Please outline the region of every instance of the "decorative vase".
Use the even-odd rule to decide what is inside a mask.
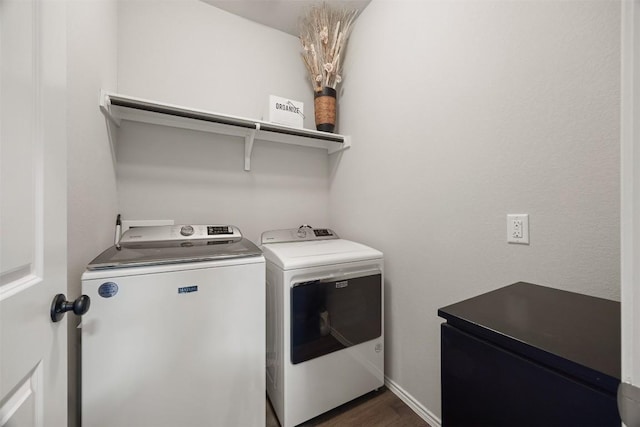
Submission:
[[[337,93],[336,90],[330,87],[323,87],[321,91],[315,92],[314,97],[315,121],[317,130],[327,132],[333,133],[335,128],[336,114],[336,97]]]

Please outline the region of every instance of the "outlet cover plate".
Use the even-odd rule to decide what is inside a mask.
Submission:
[[[524,244],[529,244],[529,214],[507,214],[507,243]]]

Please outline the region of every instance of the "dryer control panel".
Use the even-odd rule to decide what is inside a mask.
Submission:
[[[314,228],[307,225],[303,225],[296,229],[275,230],[262,233],[261,240],[261,244],[292,242],[320,240],[335,239],[339,239],[339,236],[332,230],[325,228]]]
[[[120,240],[120,244],[132,243],[183,240],[192,240],[203,239],[212,240],[216,239],[227,240],[233,240],[243,237],[240,231],[237,227],[230,225],[173,225],[169,226],[151,226],[130,228],[123,234]]]

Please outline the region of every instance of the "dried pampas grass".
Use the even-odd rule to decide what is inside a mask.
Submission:
[[[302,57],[309,74],[312,86],[315,92],[320,92],[324,86],[334,88],[342,81],[341,71],[345,53],[346,44],[352,28],[353,23],[357,15],[357,10],[330,7],[325,2],[321,5],[312,7],[300,21],[300,38],[303,48]]]

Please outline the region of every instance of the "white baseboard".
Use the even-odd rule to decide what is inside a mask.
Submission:
[[[432,427],[441,427],[441,420],[434,414],[420,403],[412,396],[399,386],[399,385],[389,378],[385,376],[385,386],[406,404],[419,416],[424,420]]]

